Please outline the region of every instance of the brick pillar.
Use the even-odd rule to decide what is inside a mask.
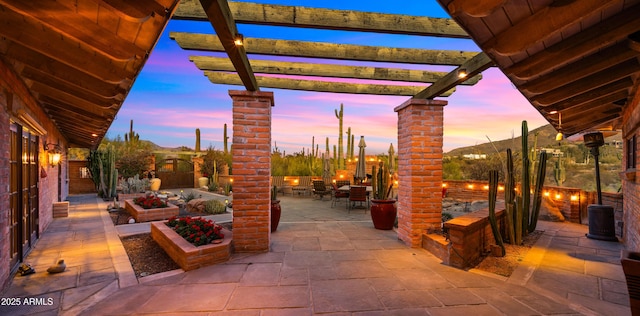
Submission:
[[[229,93],[233,101],[233,136],[232,140],[233,198],[233,239],[236,252],[268,252],[270,243],[270,203],[271,147],[271,109],[274,100],[272,92],[255,92],[230,90]]]
[[[399,178],[398,207],[398,237],[411,247],[421,247],[422,233],[427,229],[433,227],[439,228],[441,223],[442,201],[443,109],[447,102],[438,100],[411,99],[394,109],[398,114],[398,174]]]

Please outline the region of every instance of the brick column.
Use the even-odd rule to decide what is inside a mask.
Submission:
[[[268,252],[270,243],[270,203],[271,147],[271,109],[274,100],[272,92],[255,92],[231,90],[229,93],[233,101],[233,136],[232,140],[233,178],[233,239],[236,252]]]
[[[422,242],[422,233],[427,229],[433,227],[439,228],[441,223],[442,201],[443,109],[447,102],[438,100],[411,99],[394,109],[398,114],[398,171],[399,181],[398,204],[398,237],[411,247],[420,247]]]

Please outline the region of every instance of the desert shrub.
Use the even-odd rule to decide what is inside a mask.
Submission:
[[[196,198],[197,198],[197,197],[193,191],[191,191],[186,195],[187,196],[183,195],[183,200],[186,202],[188,202]]]
[[[222,214],[226,212],[226,205],[222,202],[218,200],[208,200],[205,205],[205,210],[207,213],[214,214]]]

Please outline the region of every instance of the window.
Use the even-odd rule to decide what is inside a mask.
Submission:
[[[626,140],[626,169],[632,169],[636,168],[637,145],[636,136],[637,135],[633,135],[633,136]]]

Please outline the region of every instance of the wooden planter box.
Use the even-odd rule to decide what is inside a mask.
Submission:
[[[132,200],[125,200],[125,208],[128,213],[138,222],[143,222],[159,220],[165,220],[173,216],[179,215],[179,207],[167,202],[167,207],[163,208],[159,208],[145,209],[140,206],[135,204]]]
[[[69,206],[69,202],[67,201],[63,201],[65,202],[54,202],[53,205],[53,218],[66,217],[68,217]]]
[[[221,243],[204,245],[196,247],[179,235],[163,222],[151,222],[151,236],[164,250],[183,270],[187,271],[210,265],[228,261],[231,255],[232,237],[231,231],[224,229],[222,231],[225,237]]]

